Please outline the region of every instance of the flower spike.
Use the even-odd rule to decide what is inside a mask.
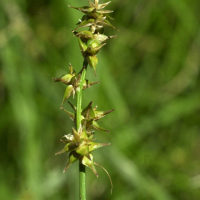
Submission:
[[[53,78],[54,80],[54,82],[61,82],[67,85],[68,85],[65,90],[61,107],[62,108],[65,101],[72,95],[73,95],[73,99],[75,95],[78,88],[79,88],[80,80],[82,73],[82,72],[85,67],[84,66],[78,74],[77,75],[73,68],[71,64],[70,63],[69,68],[70,73],[68,74],[62,75],[61,77],[57,78]],[[95,84],[99,83],[99,81],[90,81],[86,79],[85,78],[83,85],[83,89],[86,89],[90,87]]]
[[[92,102],[93,104],[92,100],[86,107],[86,108],[83,109],[81,113],[81,119],[82,125],[85,125],[86,131],[88,134],[89,136],[89,132],[90,134],[92,130],[99,130],[104,131],[108,133],[109,133],[109,131],[100,126],[98,122],[97,124],[97,121],[113,111],[114,111],[114,109],[106,111],[98,111],[97,112],[96,107],[92,109]],[[67,113],[72,120],[72,121],[76,121],[76,115],[73,113],[68,111],[61,107],[62,110]],[[68,102],[74,110],[75,111],[76,111],[76,107],[72,104],[69,102]]]
[[[72,31],[73,35],[77,37],[81,53],[84,59],[83,67],[77,74],[71,64],[69,64],[69,73],[63,75],[57,78],[53,78],[54,82],[61,82],[66,85],[66,87],[60,109],[62,109],[70,118],[75,124],[76,129],[72,127],[72,132],[64,136],[59,140],[64,143],[64,148],[55,154],[56,155],[64,153],[69,153],[67,163],[63,171],[64,172],[75,162],[78,160],[81,167],[85,166],[91,169],[98,178],[98,174],[95,165],[100,166],[107,174],[111,183],[111,192],[113,187],[111,178],[107,171],[102,166],[95,163],[92,153],[95,150],[102,147],[110,145],[110,143],[100,143],[96,142],[94,137],[96,129],[107,132],[109,131],[100,126],[99,120],[115,110],[99,111],[97,110],[97,106],[94,108],[92,100],[86,107],[82,109],[82,90],[86,89],[100,82],[98,81],[91,81],[85,78],[88,64],[93,70],[96,77],[97,75],[96,69],[98,62],[97,53],[105,46],[108,40],[116,37],[116,35],[112,36],[108,36],[104,34],[104,27],[110,27],[118,31],[119,30],[108,21],[114,19],[108,15],[114,11],[104,9],[111,1],[105,3],[99,4],[99,0],[94,0],[94,3],[88,0],[89,5],[87,6],[78,7],[68,6],[85,14],[83,16],[79,21],[76,28]],[[72,95],[74,99],[75,94],[77,99],[76,107],[68,101],[73,110],[72,112],[64,109],[63,106],[66,100]],[[81,28],[86,28],[89,30],[78,30]]]

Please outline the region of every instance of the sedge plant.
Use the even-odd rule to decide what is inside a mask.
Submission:
[[[94,2],[88,1],[90,6],[76,7],[68,6],[84,13],[84,14],[81,20],[77,23],[77,27],[72,31],[73,35],[77,37],[80,48],[83,58],[83,65],[81,70],[77,74],[71,64],[69,66],[69,73],[65,74],[58,78],[53,78],[55,82],[61,82],[67,85],[64,94],[60,109],[67,113],[74,123],[74,127],[72,127],[72,132],[63,136],[61,140],[65,145],[63,149],[55,154],[56,155],[67,152],[69,152],[68,160],[63,172],[65,172],[74,162],[79,161],[79,184],[80,200],[86,200],[86,189],[85,180],[86,176],[85,171],[86,167],[90,168],[98,178],[98,174],[95,165],[102,167],[108,175],[110,179],[112,189],[112,181],[107,171],[100,165],[95,162],[92,153],[92,152],[97,149],[111,144],[109,143],[99,143],[94,140],[95,130],[110,132],[99,125],[98,120],[114,110],[114,109],[106,111],[98,111],[97,107],[93,107],[93,101],[89,102],[85,109],[82,108],[82,91],[100,82],[98,81],[90,81],[85,78],[88,67],[89,65],[93,70],[96,77],[97,75],[96,69],[98,61],[97,55],[100,50],[106,43],[106,41],[117,36],[108,36],[104,34],[104,27],[107,26],[111,27],[117,30],[108,20],[114,20],[108,14],[114,11],[109,10],[103,10],[110,2],[99,4],[99,0],[94,0]],[[74,105],[68,101],[74,112],[71,112],[63,108],[64,104],[72,95],[73,99],[76,95],[76,105]],[[86,30],[77,31],[81,28],[86,28]]]

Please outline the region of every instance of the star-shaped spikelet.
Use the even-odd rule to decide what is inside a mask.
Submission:
[[[81,70],[77,75],[73,68],[71,64],[69,66],[69,74],[62,75],[61,77],[57,78],[53,78],[55,82],[61,82],[67,85],[68,85],[65,90],[62,103],[61,106],[62,107],[64,103],[71,95],[75,96],[77,90],[79,89],[80,81],[83,69],[84,69],[84,66]],[[99,81],[90,81],[86,79],[85,78],[83,85],[83,90],[88,88],[95,84],[99,83]]]
[[[111,144],[109,143],[100,143],[94,142],[92,138],[88,136],[85,130],[84,130],[81,125],[78,131],[76,129],[72,128],[72,133],[63,136],[63,139],[60,140],[65,143],[66,143],[65,147],[60,151],[56,153],[56,155],[67,152],[70,152],[67,165],[66,166],[63,172],[64,172],[68,169],[70,165],[74,163],[75,161],[80,160],[82,164],[91,169],[97,177],[98,175],[94,165],[93,157],[91,153],[93,151],[101,147],[106,146]]]
[[[100,126],[98,122],[97,121],[113,111],[114,111],[114,109],[106,111],[96,111],[97,107],[93,108],[92,109],[92,104],[93,102],[91,101],[86,108],[82,110],[81,114],[82,118],[81,122],[82,124],[86,129],[86,131],[88,134],[89,136],[93,131],[94,130],[99,130],[104,131],[109,133],[109,131]],[[73,121],[76,122],[76,117],[75,113],[73,113],[68,111],[63,108],[60,109],[62,109],[66,112]],[[69,102],[69,103],[76,113],[76,107],[74,106]]]

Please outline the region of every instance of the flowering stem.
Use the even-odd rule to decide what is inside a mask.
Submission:
[[[96,55],[100,50],[106,43],[106,41],[112,38],[114,38],[117,36],[107,36],[103,34],[104,26],[109,26],[117,30],[107,19],[113,19],[107,14],[113,12],[109,10],[101,10],[110,3],[110,1],[103,4],[98,4],[99,0],[94,0],[94,4],[89,0],[90,7],[86,6],[82,7],[78,7],[68,6],[74,9],[81,11],[85,14],[82,19],[77,25],[76,29],[72,30],[73,34],[78,37],[78,40],[81,52],[84,59],[83,66],[80,72],[77,75],[70,63],[69,70],[69,74],[65,74],[58,78],[53,78],[55,82],[61,82],[67,85],[64,94],[62,103],[60,108],[66,112],[69,116],[75,123],[76,129],[72,128],[72,134],[65,135],[61,141],[66,143],[65,147],[60,151],[55,154],[62,154],[60,153],[70,152],[67,165],[64,170],[64,172],[68,169],[70,165],[79,159],[79,200],[86,200],[86,171],[85,167],[89,167],[98,178],[98,174],[95,168],[96,163],[95,163],[91,152],[98,148],[109,145],[109,143],[100,143],[94,142],[93,136],[95,130],[110,132],[100,126],[97,121],[115,109],[104,111],[96,111],[96,107],[92,109],[92,100],[88,105],[82,112],[82,90],[86,89],[99,82],[100,81],[90,81],[85,79],[88,63],[96,75],[96,67],[98,63],[98,59]],[[75,113],[72,113],[64,109],[63,106],[64,103],[72,94],[74,98],[75,93],[77,98],[76,107],[69,102]],[[77,29],[87,27],[90,29],[88,30],[84,30],[77,32]],[[80,122],[84,118],[84,123]],[[107,172],[107,171],[103,168]]]
[[[82,108],[81,110],[82,102],[82,91],[83,85],[85,78],[86,72],[86,68],[88,64],[85,60],[83,63],[83,65],[84,69],[83,69],[80,82],[79,86],[79,90],[77,92],[77,106],[76,115],[77,125],[76,123],[77,127],[77,131],[78,130],[81,124],[81,114]]]
[[[88,64],[87,61],[84,60],[83,65],[84,68],[82,72],[79,88],[80,88],[77,92],[77,108],[76,113],[77,125],[77,129],[78,131],[81,124],[81,114],[82,108],[81,110],[82,102],[82,92],[83,84],[85,79],[86,73],[86,69]],[[86,180],[85,171],[85,167],[79,160],[79,192],[80,200],[86,200],[86,189],[85,178]]]
[[[85,167],[80,161],[79,164],[79,196],[80,200],[86,200],[86,180]]]

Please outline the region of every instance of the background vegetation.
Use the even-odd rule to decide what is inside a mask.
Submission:
[[[106,147],[94,153],[95,161],[105,167],[111,175],[114,185],[113,196],[110,195],[110,185],[108,177],[102,169],[98,167],[99,178],[95,177],[91,171],[87,169],[87,177],[88,199],[99,200],[106,199],[121,200],[195,200],[200,199],[200,163],[199,158],[200,128],[199,124],[200,118],[200,35],[199,26],[200,13],[199,0],[151,0],[147,1],[137,0],[114,0],[107,8],[116,11],[111,15],[116,19],[112,24],[121,30],[117,33],[109,28],[105,30],[107,35],[113,35],[118,34],[117,38],[109,41],[99,54],[99,63],[97,67],[98,77],[94,79],[93,72],[90,68],[87,77],[93,80],[101,80],[101,83],[85,91],[83,102],[86,106],[91,99],[100,110],[117,109],[105,118],[101,124],[111,132],[107,134],[99,131],[96,135],[97,140],[103,142],[111,142],[111,146]],[[64,111],[59,110],[65,86],[52,81],[52,77],[57,77],[68,72],[69,62],[78,72],[83,64],[77,40],[72,34],[70,30],[76,27],[77,20],[83,15],[78,11],[68,8],[68,5],[81,6],[89,4],[86,0],[36,0],[32,1],[24,0],[0,0],[0,135],[1,145],[0,161],[0,199],[9,200],[73,200],[78,199],[78,163],[74,164],[65,174],[61,173],[67,161],[67,154],[53,156],[64,146],[58,139],[71,131],[72,123]]]

